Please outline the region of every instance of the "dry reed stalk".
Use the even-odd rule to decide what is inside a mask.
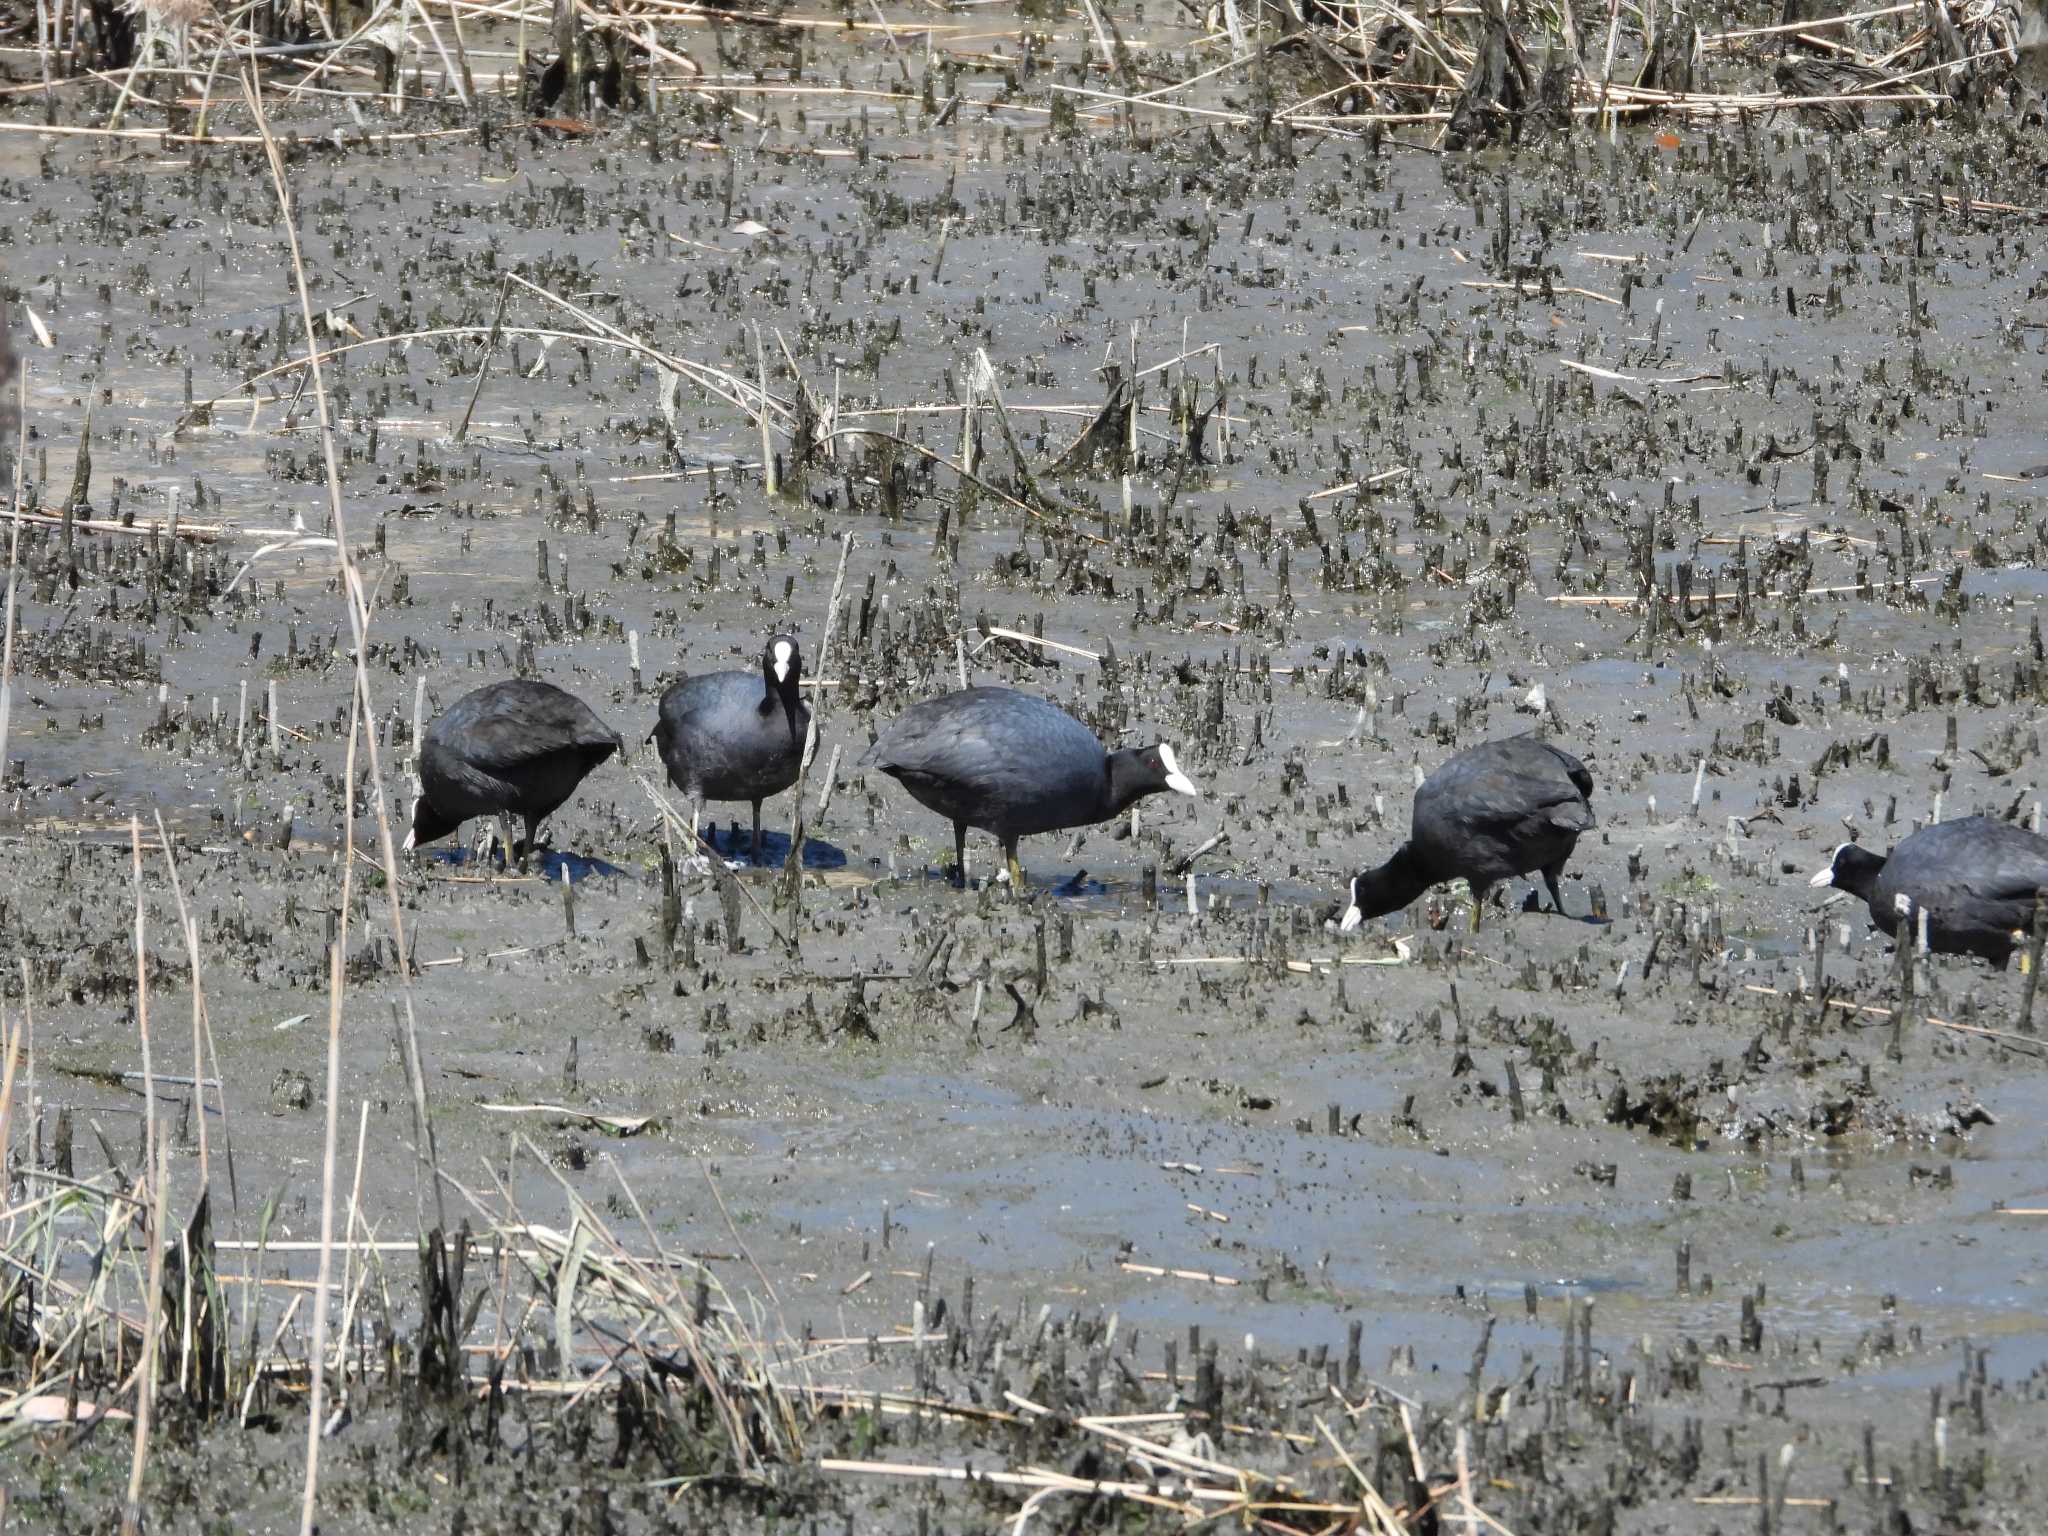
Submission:
[[[0,638],[0,776],[4,776],[10,730],[18,591],[20,519],[17,513],[10,531],[4,614],[4,638]],[[17,393],[16,414],[17,439],[14,458],[12,507],[19,509],[23,500],[26,453],[28,363],[24,359],[15,361]],[[4,382],[7,354],[4,334],[0,336],[0,382]]]
[[[803,810],[810,769],[814,762],[829,694],[819,691],[808,722],[793,799],[790,855],[792,889],[800,881],[804,819]],[[822,625],[816,666],[821,673],[827,668],[837,625],[847,565],[854,542],[853,532],[842,533],[840,556]],[[796,941],[796,921],[793,917],[788,947],[793,954]]]
[[[314,1291],[312,1332],[308,1350],[308,1426],[304,1484],[300,1521],[301,1536],[312,1536],[317,1527],[317,1492],[327,1366],[326,1358],[327,1322],[332,1279],[334,1174],[337,1151],[337,1106],[339,1086],[339,1050],[344,978],[344,939],[339,936],[329,951],[329,1012],[326,1065],[326,1109],[324,1118],[320,1254]],[[341,932],[345,935],[348,899],[343,895]],[[357,723],[351,720],[351,757]],[[344,874],[344,892],[349,880]]]
[[[1635,605],[1643,601],[1639,595],[1565,593],[1548,595],[1544,601],[1571,606],[1593,606],[1622,607]],[[1753,594],[1752,601],[1776,601],[1795,597],[1859,593],[1866,590],[1866,584],[1851,583],[1807,588],[1797,594],[1781,590],[1770,590]],[[1890,590],[1894,586],[1910,587],[1942,582],[1950,579],[1942,573],[1907,578],[1903,583],[1891,580],[1867,583],[1867,589],[1873,593]],[[1699,605],[1737,602],[1741,594],[1734,592],[1710,592],[1706,594],[1695,594],[1687,601]],[[1657,598],[1668,606],[1676,606],[1682,600],[1660,591]]]
[[[757,416],[761,443],[763,491],[766,496],[773,498],[779,493],[778,474],[766,405],[770,398],[764,348],[759,326],[757,321],[753,326],[758,381],[757,385],[762,407]]]
[[[163,144],[201,144],[261,147],[264,141],[261,135],[204,135],[172,132],[150,128],[100,128],[71,125],[0,121],[0,131],[56,136],[148,141]],[[348,142],[359,145],[389,145],[472,135],[477,131],[473,127],[397,133],[351,135]]]
[[[474,95],[466,55],[462,58],[460,69],[451,59],[429,12],[422,0],[407,0],[425,28],[442,63],[449,84],[454,88],[459,104],[466,110],[472,108]],[[457,30],[458,52],[461,51],[460,34]]]
[[[20,1027],[7,1027],[5,1011],[0,1009],[0,1031],[5,1033],[5,1055],[4,1075],[0,1075],[0,1191],[11,1189],[11,1129],[16,1073],[27,1026],[26,1009]],[[8,1211],[7,1215],[10,1219],[14,1213]]]
[[[370,604],[348,546],[331,414],[315,342],[316,328],[283,158],[269,128],[257,77],[245,71],[241,82],[263,143],[289,247],[314,389],[338,569],[353,641],[356,705],[364,722],[377,718],[368,680]],[[368,730],[364,738],[375,805],[389,921],[397,956],[401,992],[405,1062],[416,1125],[416,1158],[424,1165],[440,1229],[446,1230],[446,1216],[438,1173],[438,1159],[420,1052],[412,983],[413,962],[405,937],[396,853],[376,731]]]
[[[631,765],[625,765],[655,807],[667,835],[678,838],[714,861],[722,859],[714,843],[678,814],[655,785]],[[793,942],[775,922],[746,883],[734,880],[734,885],[779,944],[788,949]],[[731,879],[731,873],[720,866],[714,873],[716,879]],[[526,953],[522,949],[497,953],[500,955]],[[498,955],[486,955],[487,960]]]
[[[145,1166],[143,1177],[146,1182],[156,1165],[156,1116],[151,1033],[149,1028],[146,929],[139,818],[130,816],[134,918],[133,932],[137,983],[136,1008],[141,1050],[144,1096]],[[145,1186],[145,1201],[149,1195]]]
[[[210,1164],[204,1100],[203,1047],[205,1036],[205,1007],[198,933],[186,904],[167,830],[158,810],[154,817],[179,918],[179,924],[186,946],[191,973],[193,1090],[198,1103],[197,1132],[201,1193],[210,1188]],[[223,1116],[227,1113],[224,1094],[216,1071],[215,1088]]]
[[[1187,1269],[1163,1267],[1132,1260],[1118,1260],[1118,1268],[1126,1272],[1153,1278],[1175,1278],[1202,1282],[1229,1288],[1241,1286],[1242,1282],[1239,1278],[1216,1273]]]
[[[1165,1490],[1171,1485],[1080,1478],[1048,1470],[1010,1472],[938,1465],[824,1458],[815,1464],[820,1471],[978,1484],[1124,1498],[1181,1515],[1192,1527],[1214,1512],[1201,1509],[1201,1504],[1242,1504],[1242,1496],[1237,1490],[1182,1485],[1183,1500],[1171,1497]],[[1328,1506],[1333,1515],[1347,1513],[1342,1506]]]
[[[843,438],[862,438],[893,443],[952,471],[962,479],[972,483],[983,493],[1038,521],[1051,521],[1047,514],[967,469],[961,464],[915,440],[897,434],[861,427],[838,427],[825,436],[827,441]],[[1072,537],[1105,546],[1112,542],[1075,526],[1067,530]]]
[[[367,1122],[370,1101],[366,1098],[360,1101],[358,1138],[346,1218],[344,1224],[343,1276],[342,1293],[350,1299],[338,1337],[344,1342],[337,1345],[337,1356],[344,1349],[354,1308],[350,1274],[355,1262],[357,1225],[361,1219],[361,1194],[367,1139]],[[366,1250],[364,1269],[366,1274],[370,1262],[376,1258],[374,1252]]]
[[[755,420],[763,420],[772,409],[788,414],[789,407],[766,392],[764,379],[759,389],[727,371],[662,352],[571,301],[516,274],[507,274],[510,281],[559,307],[593,329],[598,334],[567,333],[584,342],[603,340],[639,353],[722,398]],[[758,405],[749,405],[745,397],[750,390],[759,396]],[[778,421],[777,428],[787,432],[787,427]]]
[[[432,1123],[419,1054],[411,981],[412,966],[399,903],[399,878],[375,730],[362,731],[362,722],[376,718],[367,673],[371,606],[348,546],[331,415],[316,347],[313,312],[296,227],[296,215],[282,160],[264,112],[260,81],[251,69],[243,71],[242,86],[263,143],[287,241],[310,361],[340,584],[354,644],[354,680],[345,788],[346,806],[344,824],[349,856],[344,858],[340,930],[330,955],[330,1006],[322,1179],[321,1254],[311,1350],[305,1485],[300,1518],[301,1536],[312,1536],[316,1523],[328,1294],[332,1270],[333,1213],[339,1089],[339,1038],[345,970],[346,936],[353,875],[355,756],[359,738],[366,746],[375,801],[390,923],[401,977],[406,1061],[416,1125],[416,1158],[424,1162],[441,1229],[446,1229]]]
[[[1913,1019],[1955,1032],[2000,1040],[2010,1049],[2017,1049],[2026,1054],[2048,1054],[2040,1040],[2027,1035],[1985,1027],[1960,1023],[1922,1015],[1916,1013]],[[1894,1016],[1894,1010],[1882,1006],[1858,1004],[1845,999],[1829,997],[1827,1001],[1827,1008],[1847,1013],[1889,1019]],[[1774,996],[1788,995],[1778,989],[1758,984],[1745,984],[1743,990],[1752,994]]]
[[[1891,5],[1874,10],[1848,13],[1806,21],[1797,21],[1703,35],[1698,39],[1702,47],[1718,46],[1749,39],[1791,33],[1815,31],[1898,15],[1918,12],[1921,8],[1920,0],[1907,0],[1907,3]]]
[[[497,344],[510,291],[509,277],[501,282],[494,315],[486,337],[482,356],[479,361],[476,379],[467,405],[454,434],[454,442],[459,446],[464,443],[487,375],[492,354]]]
[[[708,1162],[700,1157],[700,1167],[728,1229],[728,1233],[766,1292],[771,1302],[779,1308],[780,1298],[773,1285],[742,1239]]]
[[[161,1306],[162,1246],[168,1207],[166,1158],[159,1147],[156,1128],[152,1048],[148,1016],[146,932],[139,817],[130,816],[132,874],[135,896],[134,936],[137,972],[136,1008],[143,1064],[145,1167],[138,1186],[148,1213],[148,1273],[130,1473],[121,1527],[122,1536],[139,1536],[142,1522],[141,1493],[146,1468],[156,1389],[157,1336]]]
[[[228,531],[223,525],[190,525],[181,521],[175,530],[169,529],[165,520],[139,519],[133,524],[117,523],[101,520],[72,518],[68,525],[78,531],[147,537],[167,536],[192,542],[212,543]],[[15,532],[17,539],[19,525],[25,523],[31,526],[64,527],[68,521],[61,516],[8,509],[0,510],[0,518],[17,526]]]
[[[737,1331],[738,1313],[711,1272],[697,1266],[693,1278],[723,1301],[700,1326],[695,1299],[685,1294],[676,1271],[648,1269],[613,1235],[600,1213],[576,1191],[530,1142],[520,1137],[534,1161],[556,1181],[572,1210],[572,1228],[566,1236],[526,1222],[527,1232],[551,1251],[558,1268],[552,1277],[537,1269],[531,1272],[538,1287],[550,1289],[555,1298],[558,1348],[565,1358],[574,1308],[591,1287],[581,1283],[585,1274],[601,1282],[615,1304],[654,1314],[691,1364],[728,1439],[731,1452],[743,1465],[758,1466],[764,1454],[756,1431],[773,1426],[771,1448],[788,1460],[801,1453],[801,1434],[786,1396],[765,1369],[748,1367],[765,1352]],[[735,1391],[744,1391],[763,1411],[763,1421],[750,1426],[733,1399]],[[514,1198],[494,1169],[487,1169],[509,1210],[517,1214]],[[491,1215],[474,1194],[448,1178],[482,1214]],[[716,1318],[720,1351],[709,1349],[708,1326]]]
[[[976,655],[995,639],[999,639],[1059,652],[1098,662],[1102,661],[1102,654],[1084,648],[1042,638],[1003,627],[991,625],[979,640],[971,654]]]

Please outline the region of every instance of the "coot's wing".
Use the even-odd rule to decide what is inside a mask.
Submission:
[[[975,826],[1023,831],[1078,824],[1090,818],[1061,819],[1084,799],[1096,807],[1104,786],[1103,749],[1091,733],[1065,713],[1029,696],[1002,689],[976,689],[919,702],[896,719],[864,757],[862,766],[891,774],[932,807]]]
[[[1013,734],[1008,728],[1013,711],[990,690],[972,690],[923,701],[904,711],[876,741],[863,763],[893,775],[978,783],[1008,782],[1018,773]]]
[[[564,691],[551,686],[494,690],[460,722],[459,754],[475,769],[500,775],[561,751],[606,752],[621,748],[620,738],[585,703]],[[457,724],[457,711],[451,710],[444,723]]]
[[[1508,770],[1477,775],[1466,781],[1458,801],[1459,814],[1474,825],[1511,839],[1535,838],[1560,832],[1583,833],[1597,824],[1577,782],[1552,775]]]
[[[2036,892],[2048,888],[2048,841],[2013,826],[1981,819],[1941,824],[1921,831],[1896,850],[1879,881],[1885,901],[1903,892],[1928,909],[1931,919],[1950,930],[1977,929],[2002,934],[2031,929]]]
[[[1588,831],[1597,824],[1586,798],[1592,778],[1579,760],[1527,734],[1493,742],[1454,757],[1424,784],[1415,798],[1418,823],[1426,817],[1452,819],[1478,832],[1513,841]]]
[[[1582,797],[1589,800],[1594,788],[1593,778],[1583,762],[1571,754],[1547,744],[1546,749],[1558,759],[1570,781],[1579,792]]]

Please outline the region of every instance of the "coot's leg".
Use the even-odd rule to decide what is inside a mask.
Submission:
[[[526,833],[525,845],[522,851],[522,867],[535,855],[538,845],[538,832],[544,817],[531,814],[525,815]]]
[[[967,886],[967,868],[965,856],[965,841],[967,828],[964,823],[955,821],[954,828],[956,851],[956,881],[964,891]]]
[[[508,871],[512,868],[517,852],[518,845],[513,833],[509,813],[499,812],[496,818],[497,835],[503,851],[504,864]]]
[[[1555,863],[1542,869],[1541,874],[1553,903],[1553,911],[1558,915],[1564,915],[1559,885],[1559,880],[1563,871],[1565,861],[1561,859]]]
[[[758,798],[752,801],[753,828],[751,860],[756,867],[760,866],[762,861],[761,802]]]
[[[1482,909],[1487,895],[1491,888],[1490,883],[1483,885],[1472,885],[1471,890],[1472,902],[1469,927],[1471,932],[1476,934],[1480,930]]]
[[[1021,899],[1024,893],[1024,880],[1017,849],[1017,839],[1012,838],[1004,840],[1003,847],[1013,895]]]

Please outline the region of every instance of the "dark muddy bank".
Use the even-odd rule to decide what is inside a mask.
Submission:
[[[638,743],[667,677],[752,661],[775,629],[815,642],[850,532],[802,888],[685,868],[667,907],[650,748],[600,772],[556,819],[541,876],[501,879],[438,851],[402,874],[424,1057],[450,1216],[567,1224],[565,1187],[711,1262],[799,1381],[977,1405],[1000,1419],[824,1418],[768,1490],[645,1488],[702,1469],[608,1417],[479,1408],[425,1431],[368,1365],[329,1457],[331,1529],[406,1519],[653,1524],[680,1498],[707,1520],[978,1530],[1014,1516],[1030,1490],[943,1491],[818,1470],[826,1457],[1131,1472],[1075,1415],[1188,1407],[1219,1457],[1356,1499],[1319,1416],[1391,1501],[1452,1474],[1460,1424],[1489,1510],[1511,1529],[1757,1529],[1763,1495],[1783,1526],[2024,1529],[2039,1518],[2043,1264],[2043,1081],[2017,974],[1937,957],[1902,991],[1888,944],[1805,883],[1850,832],[1883,847],[1932,814],[2035,815],[2043,689],[2037,215],[2042,150],[2025,99],[1838,136],[1791,114],[1673,132],[1531,136],[1511,152],[1430,153],[1427,132],[1311,138],[1171,115],[1068,123],[1043,73],[1015,90],[967,34],[940,36],[929,108],[877,40],[811,42],[804,73],[895,97],[748,93],[594,124],[329,148],[330,109],[278,104],[325,343],[377,338],[329,363],[349,535],[378,588],[371,680],[391,795],[402,801],[415,713],[515,671],[561,683]],[[311,404],[290,372],[237,389],[303,347],[261,157],[232,147],[44,143],[8,136],[9,277],[58,343],[31,353],[28,479],[36,507],[90,509],[26,531],[0,924],[9,1012],[35,1005],[34,1155],[83,1176],[139,1162],[138,1043],[128,816],[163,813],[198,934],[236,1168],[216,1221],[246,1239],[276,1191],[276,1243],[317,1237],[323,1039],[352,660],[328,549],[255,551],[327,511]],[[990,885],[994,846],[970,842],[970,891],[947,885],[948,828],[850,764],[899,707],[959,678],[1061,701],[1111,740],[1171,739],[1204,797],[1024,848],[1027,900]],[[1601,831],[1581,841],[1560,917],[1521,913],[1523,883],[1471,934],[1455,891],[1342,940],[1321,921],[1345,874],[1399,841],[1415,779],[1461,744],[1542,727],[1592,766]],[[341,1167],[380,1238],[410,1234],[420,1212],[383,894],[365,862],[349,919]],[[454,442],[508,269],[649,343],[886,436],[781,441],[783,494],[766,496],[748,417],[613,347],[530,293],[514,297],[465,442]],[[253,1461],[277,1522],[294,1519],[302,1410],[285,1382],[246,1429],[174,1426],[154,1463],[163,1503]],[[98,1518],[119,1500],[126,1460],[51,1443],[9,1452],[28,1521]],[[151,1012],[182,1075],[190,972],[159,855],[144,872]],[[1032,516],[890,439],[957,459],[977,349],[988,353],[1041,492],[1033,498],[978,392],[981,472]],[[1145,390],[1135,457],[1115,430],[1051,469],[1121,385],[1133,333]],[[1157,17],[1146,42],[1162,82],[1208,57]],[[760,82],[785,84],[796,36],[742,34]],[[271,1272],[304,1283],[311,1257],[274,1252]],[[173,1168],[195,1190],[194,1128]],[[73,471],[89,402],[91,477]]]

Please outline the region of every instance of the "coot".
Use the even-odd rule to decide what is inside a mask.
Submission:
[[[1109,753],[1082,723],[1043,700],[1007,688],[978,687],[925,700],[901,713],[860,762],[898,779],[916,800],[954,822],[957,868],[964,880],[966,830],[971,826],[992,832],[1002,844],[1013,891],[1024,889],[1016,846],[1022,836],[1102,822],[1116,816],[1140,798],[1166,790],[1196,796],[1196,787],[1179,769],[1173,747],[1164,743]]]
[[[777,634],[766,644],[760,672],[732,671],[698,676],[674,683],[661,697],[659,721],[652,734],[673,785],[691,799],[700,813],[702,801],[750,801],[753,815],[752,859],[758,864],[761,851],[761,803],[793,785],[798,777],[811,714],[800,697],[801,659],[797,639]]]
[[[2036,891],[2048,887],[2048,839],[2013,824],[1980,816],[1939,822],[1913,832],[1884,857],[1846,842],[1836,849],[1828,867],[1811,877],[1813,887],[1832,886],[1866,901],[1873,923],[1888,935],[1899,935],[1903,902],[1927,912],[1929,949],[1942,952],[1977,954],[2002,968],[2031,927]]]
[[[1473,895],[1472,926],[1476,930],[1485,894],[1498,880],[1540,870],[1556,911],[1563,912],[1558,879],[1581,834],[1596,825],[1589,801],[1593,780],[1579,759],[1529,734],[1481,744],[1451,757],[1415,791],[1409,840],[1385,863],[1354,876],[1340,928],[1348,932],[1364,920],[1405,907],[1434,884],[1458,878],[1468,881]]]
[[[523,868],[541,822],[566,801],[589,772],[624,746],[620,736],[579,699],[552,684],[530,680],[511,680],[486,685],[462,697],[427,728],[421,743],[419,766],[423,792],[415,803],[406,849],[443,837],[474,816],[522,816],[527,835],[517,854]]]

